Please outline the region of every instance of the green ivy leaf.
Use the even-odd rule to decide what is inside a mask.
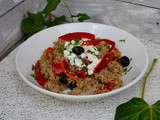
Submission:
[[[66,17],[63,15],[64,16],[57,17],[53,20],[55,21],[48,21],[46,24],[46,26],[51,27],[57,25],[62,24],[66,21]]]
[[[61,0],[47,0],[47,2],[48,2],[46,6],[43,10],[42,13],[46,14],[44,15],[46,16],[52,11],[56,9],[59,4],[60,4]]]
[[[83,22],[86,20],[89,20],[90,19],[90,15],[89,17],[86,13],[80,13],[76,16],[78,16],[78,21]]]
[[[32,13],[28,13],[28,17],[23,19],[21,23],[21,27],[24,34],[28,37],[32,35],[37,32],[42,31],[40,30],[44,29],[45,25],[44,24],[44,20],[45,22],[44,18],[41,13],[36,13],[38,14]]]
[[[152,105],[151,106],[141,98],[133,97],[135,98],[133,98],[129,101],[118,106],[118,108],[116,110],[115,120],[160,120],[160,101],[159,101]]]
[[[86,13],[78,13],[77,15],[73,15],[70,17],[77,17],[78,21],[80,22],[84,22],[85,20],[89,20],[90,19],[90,15],[89,17]]]

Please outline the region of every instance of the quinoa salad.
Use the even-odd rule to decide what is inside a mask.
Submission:
[[[53,46],[46,48],[41,56],[33,66],[32,71],[33,69],[34,77],[38,84],[44,88],[50,91],[63,94],[76,95],[90,95],[103,93],[111,91],[118,88],[122,86],[123,82],[124,71],[126,67],[130,64],[130,59],[126,56],[122,55],[121,51],[117,48],[115,42],[106,38],[97,38],[94,34],[83,32],[73,32],[60,36],[57,41],[53,43]]]

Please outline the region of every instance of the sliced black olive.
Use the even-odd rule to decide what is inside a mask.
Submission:
[[[124,67],[127,67],[130,63],[130,59],[126,56],[121,57],[119,60],[118,58],[118,62]]]
[[[156,22],[157,25],[159,25],[159,22]]]
[[[77,87],[76,82],[72,82],[68,84],[67,87],[71,89],[72,90]]]
[[[59,77],[59,81],[64,84],[67,84],[69,82],[67,81],[68,77],[64,74],[61,74]]]
[[[74,46],[76,47],[72,48],[72,52],[76,54],[76,55],[80,55],[84,52],[84,48],[80,46]]]

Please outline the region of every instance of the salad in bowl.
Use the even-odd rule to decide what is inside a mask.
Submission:
[[[46,48],[40,58],[33,67],[33,69],[35,76],[35,80],[43,87],[48,90],[53,92],[74,95],[89,95],[102,93],[111,91],[118,88],[122,86],[123,82],[124,69],[130,64],[130,60],[127,56],[123,56],[120,50],[116,46],[115,42],[106,38],[98,38],[93,34],[85,32],[75,32],[69,33],[58,37],[58,40],[54,42],[53,46]]]

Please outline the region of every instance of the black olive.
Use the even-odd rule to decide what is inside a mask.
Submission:
[[[156,22],[157,25],[159,25],[159,22]]]
[[[76,55],[80,55],[84,52],[84,48],[80,46],[74,46],[76,47],[72,48],[72,52],[76,54]]]
[[[61,74],[59,77],[59,81],[64,84],[67,84],[68,83],[67,78],[68,78],[65,74]]]
[[[124,67],[127,67],[130,63],[130,61],[128,57],[126,56],[121,57],[119,60],[118,58],[118,62]]]
[[[68,84],[67,87],[71,89],[72,90],[77,87],[76,82],[72,82]]]

